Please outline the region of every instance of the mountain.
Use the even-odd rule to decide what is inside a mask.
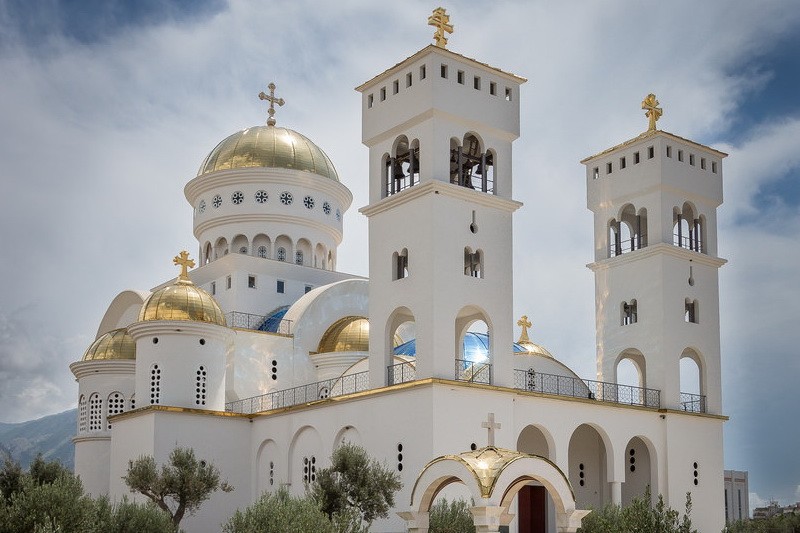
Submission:
[[[0,457],[10,453],[12,458],[26,468],[39,452],[47,460],[57,460],[72,471],[74,467],[74,449],[71,439],[75,434],[77,422],[77,409],[73,409],[64,412],[21,423],[0,423]]]

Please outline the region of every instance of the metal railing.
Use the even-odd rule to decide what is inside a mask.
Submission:
[[[681,407],[683,411],[699,413],[707,413],[706,397],[707,396],[681,392],[680,397]]]
[[[646,236],[643,235],[640,240],[637,236],[635,236],[622,240],[618,243],[614,242],[610,242],[609,251],[609,257],[613,257],[634,251],[648,246]]]
[[[405,362],[396,364],[387,366],[387,384],[391,385],[414,381],[416,378],[416,370],[414,365],[410,362]]]
[[[369,371],[347,375],[334,379],[325,380],[289,389],[285,389],[262,395],[231,402],[225,405],[225,410],[229,412],[249,414],[296,405],[358,392],[369,389]]]
[[[578,398],[585,398],[605,402],[629,405],[636,405],[656,409],[660,408],[660,390],[618,384],[536,372],[532,370],[524,370],[514,369],[514,387],[521,390],[541,392],[541,393]]]
[[[459,359],[455,359],[455,379],[459,381],[463,381],[475,383],[492,384],[492,378],[491,363],[482,363]]]
[[[292,320],[275,318],[265,315],[258,315],[236,311],[232,311],[225,314],[225,316],[228,327],[270,332],[288,335],[292,333]]]
[[[703,244],[701,239],[690,236],[682,235],[674,232],[673,239],[673,245],[691,250],[702,253],[704,253],[703,248]]]

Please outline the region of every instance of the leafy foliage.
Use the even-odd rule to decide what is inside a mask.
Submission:
[[[320,505],[323,512],[332,520],[337,516],[346,516],[349,509],[355,508],[368,528],[376,518],[387,518],[389,510],[394,506],[394,494],[402,487],[399,474],[369,456],[363,448],[350,443],[345,443],[336,449],[331,457],[331,466],[320,470],[317,474],[317,479],[310,487],[310,494]]]
[[[800,515],[794,514],[782,514],[766,519],[737,521],[729,525],[724,531],[724,533],[800,533]]]
[[[649,486],[642,497],[634,499],[631,504],[623,509],[615,505],[609,505],[601,510],[592,512],[583,519],[582,526],[578,531],[582,533],[614,533],[622,531],[636,531],[658,533],[698,533],[692,526],[690,517],[692,505],[690,492],[686,496],[685,511],[682,517],[678,511],[672,509],[664,503],[663,496],[659,495],[656,505],[654,507]]]
[[[273,493],[266,493],[254,504],[243,511],[238,510],[234,515],[225,525],[223,530],[227,533],[282,533],[290,531],[312,531],[322,533],[335,533],[334,525],[311,497],[292,497],[284,487]]]
[[[129,461],[127,475],[122,477],[132,492],[138,492],[146,496],[171,517],[172,522],[176,530],[186,513],[193,514],[217,489],[228,493],[234,489],[224,481],[220,482],[219,470],[212,464],[196,459],[193,449],[177,447],[170,454],[168,464],[162,465],[159,472],[153,457],[144,455],[135,461]]]
[[[3,488],[4,497],[0,502],[0,533],[78,533],[131,533],[145,531],[156,533],[173,533],[175,529],[169,517],[153,505],[141,505],[124,500],[116,505],[111,505],[107,498],[94,499],[85,495],[79,479],[57,462],[47,462],[38,456],[32,463],[28,472],[23,472],[19,465],[7,459],[0,473],[0,484]]]
[[[473,517],[469,509],[469,505],[465,500],[461,499],[450,502],[443,498],[436,501],[429,511],[429,533],[473,533],[477,530],[473,524]]]

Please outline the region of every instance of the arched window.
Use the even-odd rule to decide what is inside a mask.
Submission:
[[[705,374],[703,360],[697,352],[689,347],[682,352],[680,359],[680,391],[681,409],[685,411],[694,412],[706,412],[705,379]]]
[[[627,203],[621,211],[619,219],[611,219],[608,228],[608,239],[609,257],[613,257],[636,250],[643,248],[647,246],[647,211],[644,207],[637,211],[633,205]]]
[[[205,246],[204,250],[203,264],[207,264],[210,262],[212,255],[212,246],[210,242],[207,242]]]
[[[464,250],[464,274],[476,278],[483,278],[483,255],[481,250],[471,251],[471,248],[467,247]]]
[[[200,365],[196,371],[195,381],[196,387],[196,405],[201,406],[206,406],[206,392],[207,372],[204,366]]]
[[[450,146],[450,182],[461,186],[488,193],[494,194],[494,173],[495,155],[493,151],[484,151],[482,143],[475,134],[468,133],[463,140],[463,144],[459,144],[458,139],[451,139]]]
[[[696,210],[690,203],[685,202],[680,210],[676,206],[673,210],[673,245],[702,253],[706,253],[705,244],[705,217],[697,214]]]
[[[94,393],[89,397],[88,408],[88,427],[89,431],[101,431],[103,427],[102,424],[102,400],[98,394]]]
[[[391,155],[385,154],[382,159],[382,163],[385,191],[385,196],[389,196],[414,185],[419,182],[419,141],[415,139],[411,144],[405,135],[401,135],[395,140]]]
[[[636,323],[638,320],[638,307],[636,299],[633,299],[629,302],[622,302],[621,307],[621,325],[628,325]]]
[[[152,364],[150,371],[151,375],[150,380],[150,404],[160,404],[160,390],[161,370],[158,364]]]
[[[85,395],[80,395],[79,402],[79,408],[78,431],[79,433],[86,432],[87,428],[87,401]]]
[[[398,280],[407,277],[409,273],[408,268],[408,252],[405,248],[400,252],[393,253],[393,280]]]
[[[689,298],[685,298],[685,312],[684,316],[685,322],[690,323],[699,323],[699,308],[697,299],[691,301]]]
[[[107,400],[107,413],[106,420],[108,421],[108,418],[113,415],[119,414],[124,412],[124,397],[121,393],[117,392],[112,392],[109,396]],[[111,424],[107,421],[107,429],[111,431]]]
[[[298,265],[303,265],[304,261],[303,251],[298,249],[295,253],[295,263]]]
[[[279,247],[277,250],[277,260],[280,261],[285,262],[286,260],[286,249],[283,247]]]
[[[258,247],[257,253],[258,257],[263,258],[267,258],[267,254],[268,252],[267,247],[262,245]]]

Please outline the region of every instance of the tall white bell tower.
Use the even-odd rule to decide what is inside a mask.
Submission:
[[[721,410],[721,385],[718,270],[726,261],[717,256],[717,209],[722,202],[722,160],[727,154],[655,128],[662,111],[652,93],[641,104],[650,120],[649,129],[637,137],[586,159],[587,206],[594,213],[595,259],[589,266],[595,273],[596,299],[597,371],[599,381],[617,382],[617,366],[624,358],[632,361],[639,372],[641,386],[660,390],[660,403],[663,408],[720,414]],[[700,391],[689,391],[686,383],[681,383],[680,361],[687,357],[696,363]]]
[[[369,302],[370,326],[370,376],[372,387],[398,381],[390,375],[396,330],[405,323],[414,322],[416,341],[416,378],[470,379],[510,386],[512,332],[512,213],[522,205],[512,199],[512,143],[519,135],[519,88],[526,80],[446,49],[444,32],[453,30],[444,11],[438,8],[428,22],[436,27],[436,45],[430,45],[357,88],[362,94],[362,141],[369,149],[369,205],[360,210],[369,218],[370,279]],[[490,339],[489,360],[471,361],[462,351],[463,334],[476,321],[486,322]]]

